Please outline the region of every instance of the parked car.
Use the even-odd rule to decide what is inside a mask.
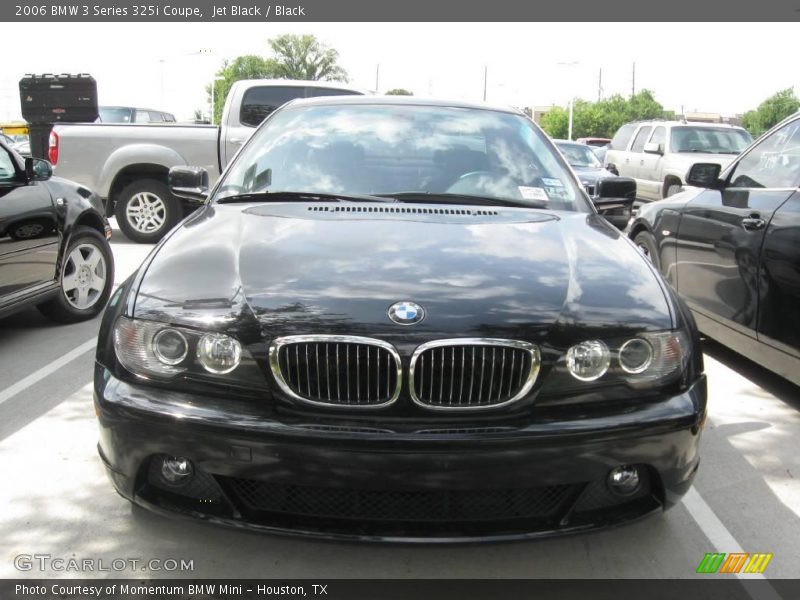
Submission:
[[[24,158],[31,156],[30,139],[26,139],[10,144],[10,147]]]
[[[605,169],[591,147],[581,143],[555,139],[555,144],[561,152],[568,163],[574,170],[590,197],[595,196],[596,182],[600,179],[618,177],[615,174]]]
[[[689,185],[698,187],[642,208],[630,230],[630,236],[645,255],[649,257],[694,312],[701,331],[800,386],[800,191],[800,113],[778,125],[748,148],[723,171],[717,163],[694,164],[686,178]]]
[[[746,129],[730,125],[656,120],[629,123],[621,127],[615,135],[605,156],[605,164],[608,169],[622,176],[632,177],[636,180],[638,197],[645,201],[658,200],[680,192],[685,182],[685,174],[694,162],[710,162],[725,167],[753,141]]]
[[[99,106],[99,116],[97,122],[106,123],[115,123],[119,124],[128,123],[175,123],[176,119],[172,113],[152,109],[121,106]]]
[[[100,432],[99,450],[114,487],[132,502],[159,512],[267,531],[364,540],[453,541],[519,538],[604,527],[662,511],[689,489],[698,466],[698,444],[706,411],[706,388],[698,337],[690,313],[630,241],[596,212],[634,191],[631,179],[600,180],[596,209],[549,138],[522,113],[511,109],[392,96],[298,99],[273,112],[239,152],[210,193],[203,168],[173,167],[169,175],[173,194],[207,199],[204,205],[172,231],[115,294],[100,327],[94,385]]]
[[[601,147],[606,145],[610,143],[612,139],[601,137],[580,137],[582,138],[577,138],[576,142],[582,144],[594,147]]]
[[[60,322],[74,322],[94,317],[103,309],[112,289],[114,270],[113,258],[107,239],[111,233],[100,199],[85,188],[73,182],[53,177],[49,162],[39,159],[23,158],[0,141],[0,317],[35,304],[47,316]]]
[[[601,163],[601,164],[605,165],[605,157],[609,148],[610,148],[610,143],[602,146],[591,146],[592,150],[597,158]]]
[[[266,80],[241,80],[233,84],[225,102],[220,127],[186,124],[165,126],[156,124],[58,124],[50,138],[49,158],[59,175],[79,182],[96,191],[107,203],[107,215],[114,214],[123,233],[135,242],[155,243],[197,205],[172,195],[167,186],[167,174],[171,167],[181,165],[201,165],[207,170],[212,182],[264,118],[280,105],[297,97],[362,94],[359,90],[334,82]]]

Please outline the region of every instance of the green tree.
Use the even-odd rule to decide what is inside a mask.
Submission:
[[[553,107],[541,116],[540,125],[550,137],[558,139],[566,139],[568,131],[568,108],[558,107]]]
[[[247,55],[238,57],[232,61],[225,61],[221,69],[215,74],[222,79],[213,81],[214,89],[214,123],[219,123],[225,101],[233,83],[240,80],[249,79],[276,78],[277,76],[272,66],[268,60],[256,55]],[[211,84],[206,89],[210,103],[211,97]]]
[[[573,107],[573,138],[594,136],[611,138],[619,127],[628,122],[636,120],[662,118],[674,118],[674,113],[664,110],[663,106],[655,100],[653,93],[649,90],[643,90],[628,99],[620,95],[614,95],[596,102],[575,99]],[[569,107],[566,107],[554,107],[541,118],[542,128],[553,138],[567,138]]]
[[[754,110],[746,112],[742,118],[742,125],[755,137],[760,135],[788,116],[797,112],[800,107],[800,102],[794,92],[793,88],[788,88],[777,92],[765,100]]]
[[[385,95],[412,96],[415,95],[411,91],[401,88],[395,88],[385,92]]]
[[[347,72],[338,63],[338,51],[320,42],[312,35],[301,35],[285,34],[268,41],[275,57],[267,60],[279,78],[306,80],[348,81]]]
[[[247,55],[238,57],[232,61],[225,61],[221,69],[215,74],[222,79],[214,81],[214,122],[219,123],[225,101],[232,85],[236,81],[246,79],[277,79],[347,81],[347,72],[337,64],[339,54],[336,50],[321,43],[312,35],[295,35],[286,34],[268,41],[273,53],[272,57],[263,57],[255,55]],[[211,85],[206,87],[209,103],[211,99]]]

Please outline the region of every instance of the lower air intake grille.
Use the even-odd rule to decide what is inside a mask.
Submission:
[[[291,485],[237,478],[219,478],[244,510],[314,517],[398,522],[483,521],[550,517],[559,510],[575,489],[574,485],[556,485],[514,490],[482,490],[400,491],[347,489]]]
[[[434,409],[478,409],[502,406],[522,398],[533,387],[540,364],[540,354],[537,347],[528,343],[510,340],[471,338],[443,340],[423,344],[415,351],[411,361],[410,381],[412,398],[417,404]]]
[[[315,405],[364,408],[385,406],[394,402],[399,395],[401,383],[401,367],[399,355],[391,345],[376,339],[351,336],[291,336],[276,339],[270,348],[270,358],[271,368],[278,384],[291,397]]]

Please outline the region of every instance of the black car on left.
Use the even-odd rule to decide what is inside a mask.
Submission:
[[[0,318],[35,304],[43,314],[59,322],[73,322],[93,318],[103,309],[113,287],[114,263],[108,240],[111,229],[104,215],[102,203],[90,190],[71,181],[53,177],[51,164],[44,160],[22,156],[0,141]]]

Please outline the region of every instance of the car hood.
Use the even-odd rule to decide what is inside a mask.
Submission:
[[[599,179],[612,178],[617,176],[603,167],[576,167],[572,167],[582,184],[587,185],[594,185]]]
[[[552,329],[589,328],[602,335],[647,329],[670,329],[672,322],[661,280],[632,244],[618,231],[596,214],[481,207],[318,203],[257,204],[253,205],[209,205],[185,221],[159,247],[142,277],[135,303],[135,316],[226,330],[255,326],[263,337],[320,333],[392,337],[399,345],[425,338],[465,336],[533,339]],[[388,319],[387,309],[397,301],[413,301],[425,307],[426,319],[412,327],[398,326]]]

